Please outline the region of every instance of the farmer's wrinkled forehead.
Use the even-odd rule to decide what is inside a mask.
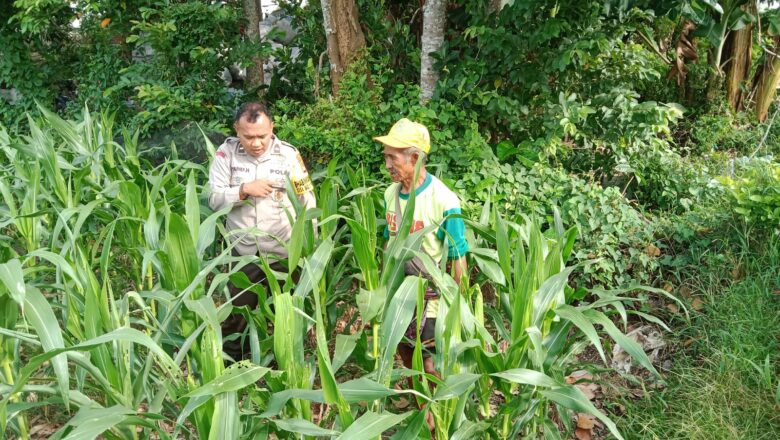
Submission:
[[[384,148],[384,156],[387,158],[400,158],[404,156],[406,151],[406,149],[404,149],[396,148],[385,145]]]

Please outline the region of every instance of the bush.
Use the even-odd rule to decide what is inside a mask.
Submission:
[[[731,196],[734,211],[750,223],[763,228],[780,229],[780,165],[769,160],[749,161],[736,164],[739,174],[733,177],[721,177],[717,179],[728,191]]]
[[[464,202],[466,212],[473,216],[478,214],[483,203],[488,199],[497,204],[510,218],[524,215],[545,218],[551,225],[553,221],[553,207],[559,207],[564,223],[578,227],[581,238],[574,256],[578,262],[596,259],[595,264],[584,266],[580,280],[588,284],[618,285],[630,283],[631,279],[651,282],[658,266],[655,258],[659,252],[654,243],[654,225],[641,212],[629,204],[617,188],[602,188],[600,184],[586,181],[557,169],[552,169],[538,163],[530,167],[499,163],[495,157],[488,154],[480,161],[475,161],[468,172],[454,184]]]

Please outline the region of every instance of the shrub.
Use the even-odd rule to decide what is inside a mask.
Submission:
[[[576,176],[538,164],[528,167],[520,165],[501,164],[495,157],[488,154],[480,161],[476,161],[465,175],[454,183],[469,213],[478,213],[483,203],[488,200],[496,204],[512,218],[523,215],[544,217],[552,225],[553,207],[559,207],[563,221],[579,228],[581,239],[573,258],[580,262],[597,258],[596,264],[585,266],[579,280],[591,284],[618,285],[628,283],[632,280],[651,281],[657,268],[653,223],[627,201],[616,187],[603,188],[600,184],[586,181]]]
[[[747,161],[736,166],[743,168],[738,176],[731,177],[725,176],[717,179],[728,191],[731,196],[733,204],[733,210],[747,221],[759,227],[779,229],[780,221],[780,165],[769,160],[760,160],[756,162]]]

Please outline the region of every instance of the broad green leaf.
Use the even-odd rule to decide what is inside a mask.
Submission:
[[[504,286],[506,285],[506,279],[503,271],[500,265],[495,261],[480,255],[472,252],[475,261],[481,272],[485,274],[491,281],[499,285]]]
[[[387,430],[401,422],[409,416],[411,412],[400,414],[394,414],[386,412],[379,414],[369,411],[358,419],[346,430],[337,438],[341,440],[369,439],[380,435]]]
[[[36,331],[45,353],[40,356],[47,356],[46,360],[50,359],[57,379],[59,389],[67,409],[69,405],[68,399],[69,377],[66,355],[59,354],[64,348],[64,340],[57,320],[48,301],[37,288],[31,286],[26,289],[24,315]],[[23,377],[16,377],[17,388],[28,380],[29,376],[21,375]],[[27,365],[35,365],[32,359]],[[56,355],[48,355],[55,352]]]
[[[444,400],[461,396],[482,376],[478,374],[466,373],[462,373],[448,376],[442,384],[438,385],[432,399],[435,401]]]
[[[307,400],[311,402],[324,403],[324,397],[321,390],[287,389],[273,394],[269,400],[265,411],[259,415],[259,417],[270,418],[278,415],[284,408],[284,407],[289,400],[294,398]]]
[[[334,355],[332,364],[334,373],[338,371],[341,366],[345,363],[354,350],[357,343],[361,336],[360,332],[350,335],[340,334],[336,335],[336,339]]]
[[[563,385],[541,372],[534,370],[518,368],[504,371],[499,373],[490,374],[513,383],[529,385],[534,386],[549,387],[551,388]]]
[[[340,434],[340,432],[322,428],[307,420],[296,418],[286,419],[273,420],[274,424],[280,429],[290,432],[309,436],[324,437],[332,437]]]
[[[458,428],[456,432],[451,436],[449,440],[477,440],[482,438],[483,434],[491,425],[486,421],[476,423],[466,419]]]
[[[37,369],[45,362],[63,353],[75,351],[84,351],[106,343],[123,342],[130,342],[145,346],[160,362],[161,366],[167,370],[171,378],[180,371],[178,367],[163,349],[144,333],[131,328],[121,328],[78,344],[70,347],[53,349],[32,358],[24,365],[20,372],[12,394],[17,393]],[[33,288],[28,288],[27,300],[37,295],[30,292],[37,292],[41,300],[45,301],[42,295]],[[52,313],[48,322],[57,325]],[[9,395],[5,395],[2,402],[7,402]],[[56,336],[49,335],[45,337],[52,337],[56,338]],[[61,383],[67,384],[67,380]],[[67,368],[65,372],[67,378]]]
[[[320,272],[311,276],[313,283],[313,294],[315,301],[317,360],[319,369],[323,392],[326,402],[331,405],[336,405],[342,428],[347,428],[354,420],[349,406],[346,402],[337,384],[333,367],[330,360],[328,348],[328,344],[325,334],[325,326],[323,316],[323,311],[318,287],[323,274]],[[311,267],[306,261],[303,269],[311,271]]]
[[[211,417],[211,428],[209,434],[209,439],[234,440],[238,440],[240,435],[241,425],[238,402],[238,398],[236,392],[232,391],[218,394],[215,399],[215,404],[214,411]]]
[[[3,264],[0,264],[0,280],[5,286],[11,297],[22,309],[24,312],[25,295],[26,289],[23,277],[22,265],[18,259],[13,259]]]
[[[561,304],[555,309],[555,313],[562,318],[571,322],[584,333],[591,343],[597,350],[601,358],[605,364],[607,363],[605,354],[598,335],[593,325],[587,317],[578,309],[565,304]]]
[[[185,290],[195,278],[199,269],[199,265],[193,241],[186,221],[178,214],[171,212],[168,218],[165,243],[164,247],[167,264],[164,276],[168,282],[167,288],[179,291]]]
[[[67,422],[66,426],[73,426],[75,427],[63,440],[82,440],[95,439],[101,434],[125,420],[130,415],[136,412],[119,405],[108,408],[83,408],[71,419]],[[65,427],[60,430],[64,431]]]
[[[231,392],[240,390],[255,383],[263,377],[271,369],[246,362],[239,362],[233,364],[228,368],[218,377],[212,381],[186,394],[182,397],[188,397],[209,396],[217,394]]]
[[[393,295],[384,314],[380,328],[381,359],[377,376],[381,383],[385,381],[392,367],[396,349],[411,321],[416,305],[417,290],[422,279],[414,276],[407,276]]]
[[[544,389],[539,391],[540,394],[558,404],[569,409],[594,415],[604,424],[617,439],[622,440],[623,438],[616,426],[610,419],[598,410],[578,388],[571,386],[565,386],[552,389]]]
[[[395,434],[390,440],[418,440],[420,437],[420,433],[424,426],[427,428],[426,421],[426,416],[429,410],[429,406],[427,406],[416,413],[410,420],[406,427],[401,431]]]
[[[362,288],[356,296],[356,301],[361,317],[364,322],[370,322],[381,312],[384,307],[386,300],[386,290],[384,285],[370,291]]]
[[[190,171],[186,186],[185,199],[185,208],[186,222],[191,235],[192,242],[197,243],[199,238],[200,216],[200,204],[198,199],[197,184],[194,170]]]
[[[304,297],[313,290],[314,277],[318,274],[317,281],[321,278],[327,264],[330,258],[334,248],[334,243],[330,238],[326,238],[317,248],[313,254],[307,259],[309,270],[304,270],[299,281],[295,289],[295,296]]]
[[[632,358],[636,360],[644,367],[658,377],[661,377],[657,370],[653,367],[652,363],[640,345],[635,341],[631,339],[619,330],[610,319],[600,312],[592,310],[585,310],[583,313],[594,323],[600,324],[613,340],[625,350]]]

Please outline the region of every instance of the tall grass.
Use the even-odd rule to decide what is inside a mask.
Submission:
[[[705,305],[695,315],[690,326],[676,330],[675,341],[685,348],[675,355],[668,377],[668,388],[649,394],[638,400],[625,402],[627,409],[624,429],[643,439],[774,439],[780,431],[780,345],[778,338],[780,318],[780,239],[771,236],[757,244],[746,234],[737,234],[733,259],[715,261],[699,267],[699,271],[682,278],[694,296],[700,298]]]

